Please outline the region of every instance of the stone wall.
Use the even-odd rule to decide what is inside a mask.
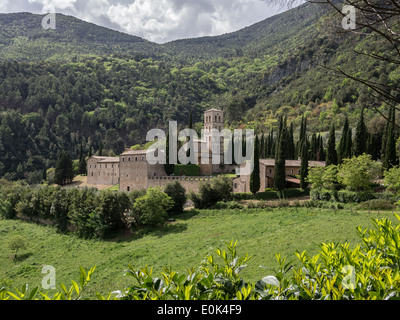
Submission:
[[[212,177],[189,177],[167,176],[164,176],[160,177],[150,177],[148,180],[147,186],[149,187],[153,187],[158,186],[162,187],[169,183],[173,183],[174,181],[178,181],[186,190],[186,192],[198,192],[199,185],[202,183],[212,182],[210,181],[214,178]]]

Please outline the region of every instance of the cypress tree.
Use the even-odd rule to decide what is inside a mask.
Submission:
[[[398,161],[396,153],[395,127],[395,109],[393,106],[391,109],[387,132],[385,150],[385,155],[383,163],[383,167],[387,170],[398,164]]]
[[[335,127],[336,126],[332,125],[328,141],[327,147],[326,162],[326,166],[332,165],[336,165],[338,164],[337,159],[337,155],[335,143]]]
[[[261,136],[260,141],[260,158],[263,159],[265,158],[265,135],[264,132]]]
[[[351,149],[351,133],[350,136],[350,140],[349,137],[348,131],[350,130],[349,125],[348,119],[346,116],[345,122],[342,129],[342,135],[339,144],[337,152],[338,159],[338,163],[342,163],[343,159],[347,159],[351,157],[351,151],[349,154],[349,143],[350,145],[350,151]]]
[[[353,154],[352,153],[353,147],[352,134],[352,130],[349,126],[349,128],[347,132],[346,144],[345,151],[345,155],[348,157],[346,158],[351,158]]]
[[[266,152],[266,157],[268,158],[272,158],[274,153],[273,154],[273,150],[275,150],[274,139],[274,131],[272,127],[270,130],[270,132],[268,138],[268,140]]]
[[[318,139],[317,137],[318,143],[318,148],[316,160],[319,161],[325,161],[326,157],[326,156],[323,144],[323,140],[321,135],[318,135]]]
[[[259,162],[260,158],[259,156],[260,148],[260,144],[258,136],[256,134],[255,139],[254,151],[253,166],[253,170],[250,176],[250,191],[254,194],[255,194],[259,191],[260,187],[260,171]]]
[[[279,144],[283,130],[283,119],[282,114],[279,118],[277,134],[277,138],[276,138],[278,143],[275,144],[274,155],[275,159],[277,156],[277,154],[280,146],[279,145]]]
[[[358,122],[357,123],[354,141],[353,148],[353,155],[357,157],[357,156],[361,155],[366,152],[367,132],[366,125],[365,127],[363,112],[364,114],[364,109],[362,109],[360,117]]]
[[[83,148],[82,141],[80,145],[79,160],[78,169],[78,173],[82,175],[86,175],[87,173],[87,165],[85,157],[83,154]]]
[[[301,157],[302,144],[306,136],[307,128],[307,120],[305,116],[303,116],[301,122],[299,137],[299,139],[296,145],[295,158]]]
[[[307,184],[306,179],[308,175],[308,162],[309,154],[308,150],[309,148],[309,144],[307,139],[306,138],[303,142],[302,150],[301,155],[301,159],[300,178],[300,188],[302,189],[306,189],[308,185],[308,182]]]
[[[291,123],[290,126],[288,134],[287,149],[287,154],[286,158],[290,160],[294,160],[295,158],[295,147],[293,133],[294,129],[293,128],[293,123]]]
[[[56,166],[55,171],[55,183],[59,185],[63,185],[67,183],[72,181],[74,177],[73,169],[72,160],[70,157],[68,152],[61,152],[59,155]]]
[[[366,153],[371,155],[372,160],[378,160],[380,157],[380,150],[377,149],[376,146],[379,145],[379,135],[375,133],[372,133],[368,135],[367,145],[367,149]]]
[[[286,177],[285,166],[286,162],[285,155],[285,150],[286,144],[285,137],[286,139],[284,132],[279,133],[279,140],[277,143],[277,149],[275,159],[274,182],[274,186],[278,191],[281,199],[282,198],[284,197],[283,193],[286,183]],[[282,130],[283,132],[283,128],[282,126]]]

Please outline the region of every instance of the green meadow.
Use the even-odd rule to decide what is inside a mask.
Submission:
[[[238,251],[240,255],[248,254],[252,256],[247,268],[242,271],[242,277],[247,281],[256,281],[269,274],[269,270],[259,266],[276,267],[275,254],[280,253],[295,265],[298,265],[293,252],[306,250],[310,254],[316,254],[322,242],[349,242],[353,246],[360,243],[355,227],[371,228],[373,218],[389,218],[396,221],[392,211],[366,212],[350,210],[336,210],[287,207],[278,209],[193,210],[175,217],[175,221],[160,229],[143,229],[133,234],[126,233],[109,240],[89,240],[81,239],[71,234],[59,234],[53,227],[20,220],[0,220],[0,286],[20,288],[26,282],[31,287],[40,287],[44,276],[41,272],[43,265],[55,266],[57,291],[61,284],[70,285],[70,280],[79,280],[79,267],[89,268],[97,266],[87,293],[92,298],[97,291],[103,294],[113,291],[123,289],[131,284],[132,278],[124,277],[124,272],[130,264],[138,268],[146,266],[154,266],[154,275],[161,276],[162,268],[171,266],[175,271],[185,272],[187,268],[200,266],[208,254],[215,254],[215,248],[224,248],[227,241],[234,240],[238,242]],[[16,235],[23,236],[27,243],[26,249],[19,252],[16,258],[8,245],[9,240]]]

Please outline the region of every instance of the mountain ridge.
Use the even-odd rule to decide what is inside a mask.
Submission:
[[[165,58],[169,55],[185,60],[193,58],[204,59],[219,57],[237,56],[242,54],[243,49],[250,50],[258,46],[260,42],[264,44],[269,37],[273,41],[267,41],[269,47],[284,39],[280,37],[274,38],[274,29],[282,27],[282,23],[286,23],[289,27],[294,24],[294,15],[298,14],[299,19],[305,18],[303,23],[299,23],[296,28],[282,35],[285,39],[295,32],[319,18],[311,15],[321,12],[307,3],[270,17],[251,25],[238,30],[220,35],[175,40],[162,44],[152,42],[140,37],[85,21],[78,18],[60,13],[56,15],[56,30],[43,30],[41,23],[45,15],[35,14],[27,12],[0,14],[0,52],[2,60],[34,61],[52,59],[60,60],[67,59],[72,55],[86,54],[91,55],[128,54],[143,54],[159,58]],[[28,47],[34,46],[36,54],[29,53]],[[264,50],[266,45],[260,45],[257,50]],[[63,50],[62,45],[67,46],[67,50]]]

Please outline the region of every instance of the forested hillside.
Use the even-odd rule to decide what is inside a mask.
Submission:
[[[213,37],[182,40],[160,45],[135,37],[93,25],[68,16],[57,15],[57,30],[41,30],[41,16],[23,13],[0,15],[0,175],[12,180],[24,178],[34,182],[43,169],[54,167],[58,152],[65,149],[76,159],[82,144],[85,155],[97,152],[101,145],[106,154],[118,154],[126,147],[144,143],[146,131],[154,127],[164,128],[169,120],[178,121],[181,126],[187,126],[190,111],[195,122],[202,122],[202,111],[212,107],[222,108],[225,112],[227,127],[254,127],[259,133],[267,132],[275,125],[279,114],[286,114],[298,129],[303,114],[309,118],[309,134],[327,131],[333,122],[339,130],[347,115],[353,127],[362,107],[367,107],[365,114],[366,121],[373,130],[380,130],[384,127],[378,123],[373,107],[380,107],[365,89],[347,79],[338,77],[325,67],[341,66],[350,72],[361,73],[370,79],[386,77],[388,82],[398,80],[398,71],[389,66],[355,54],[353,49],[374,48],[374,43],[364,37],[336,34],[328,25],[325,8],[306,4],[234,33]],[[386,112],[384,105],[380,111]]]

